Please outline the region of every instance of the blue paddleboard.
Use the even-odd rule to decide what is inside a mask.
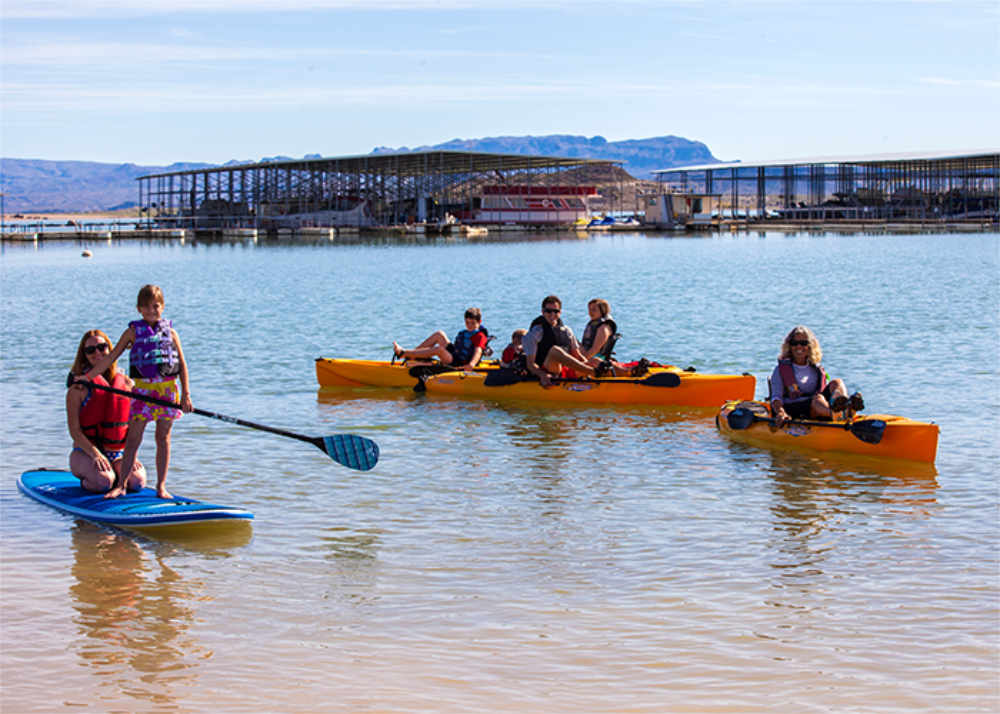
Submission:
[[[219,523],[253,519],[253,514],[240,508],[218,505],[176,496],[170,499],[159,499],[154,489],[147,488],[112,499],[84,490],[80,485],[80,481],[69,471],[40,469],[23,472],[18,479],[18,487],[26,495],[44,504],[66,513],[95,522],[127,528],[156,529],[172,526]]]

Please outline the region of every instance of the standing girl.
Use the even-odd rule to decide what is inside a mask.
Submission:
[[[134,392],[181,404],[181,410],[160,406],[137,400],[132,400],[121,473],[130,474],[148,422],[155,421],[157,484],[157,496],[165,499],[171,497],[165,486],[170,459],[170,433],[173,421],[181,416],[181,411],[190,412],[193,408],[189,390],[188,371],[180,340],[170,320],[163,319],[164,300],[162,290],[156,285],[145,285],[138,294],[137,309],[143,319],[130,322],[110,354],[102,359],[84,376],[89,380],[100,374],[130,346],[130,377],[135,381]],[[105,497],[113,498],[125,493],[126,485],[119,478]],[[177,378],[180,382],[180,400],[177,399]]]

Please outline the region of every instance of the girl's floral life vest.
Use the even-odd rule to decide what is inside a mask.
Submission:
[[[90,389],[89,394],[80,409],[79,418],[81,429],[88,439],[105,454],[124,451],[130,410],[130,398],[97,389]],[[109,385],[102,375],[93,379],[94,384],[111,387],[122,390],[129,390],[129,384],[124,375],[118,372]]]
[[[481,333],[486,337],[490,336],[487,330],[484,326],[480,325],[478,329],[474,331],[463,329],[456,335],[452,342],[454,346],[454,362],[458,364],[466,364],[472,356],[474,349],[472,341],[473,337],[477,334]]]
[[[130,351],[130,376],[134,379],[152,379],[177,376],[180,370],[179,358],[172,339],[172,324],[170,320],[162,319],[151,327],[144,319],[128,323],[135,333],[135,340]]]
[[[825,371],[821,365],[808,365],[818,372],[818,387],[815,392],[805,393],[802,392],[796,380],[792,360],[779,360],[778,367],[785,393],[783,397],[789,399],[797,399],[821,392],[827,387],[827,377]]]

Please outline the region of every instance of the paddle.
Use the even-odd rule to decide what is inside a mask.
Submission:
[[[193,413],[227,422],[300,440],[314,445],[326,453],[333,460],[349,468],[362,471],[370,470],[376,465],[379,455],[379,447],[373,440],[352,434],[337,434],[320,437],[312,437],[276,428],[205,410],[194,408]],[[182,406],[174,402],[89,382],[74,382],[72,373],[67,380],[67,388],[74,383],[81,384],[89,388],[96,388],[131,398],[179,410]]]
[[[551,377],[551,383],[583,383],[600,384],[604,382],[618,384],[624,383],[637,384],[654,387],[678,387],[681,383],[680,376],[673,372],[659,372],[644,378],[612,378],[602,379],[580,378],[565,378]],[[499,369],[489,372],[484,380],[484,386],[508,386],[529,380],[524,379],[512,370]]]
[[[845,429],[849,431],[857,438],[865,443],[876,444],[880,443],[886,427],[886,422],[878,419],[866,419],[840,424],[833,422],[810,420],[792,420],[787,424]],[[728,425],[735,430],[744,430],[756,422],[765,422],[774,425],[774,419],[756,414],[750,409],[743,407],[736,407],[727,416]]]

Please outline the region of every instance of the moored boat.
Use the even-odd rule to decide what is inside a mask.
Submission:
[[[755,388],[755,378],[750,375],[728,375],[688,372],[675,367],[652,367],[647,375],[640,377],[617,377],[569,379],[555,379],[552,386],[544,387],[536,380],[519,381],[502,378],[499,369],[492,374],[485,372],[446,372],[427,377],[425,383],[428,393],[483,399],[508,399],[552,403],[623,404],[677,406],[713,408],[732,398],[752,399]]]
[[[774,427],[769,406],[763,402],[730,401],[723,405],[715,420],[719,431],[734,440],[756,446],[789,448],[860,455],[882,459],[899,459],[933,464],[936,456],[939,428],[936,424],[912,420],[905,417],[883,414],[864,414],[850,420],[821,421],[809,420],[794,420],[779,429]]]

